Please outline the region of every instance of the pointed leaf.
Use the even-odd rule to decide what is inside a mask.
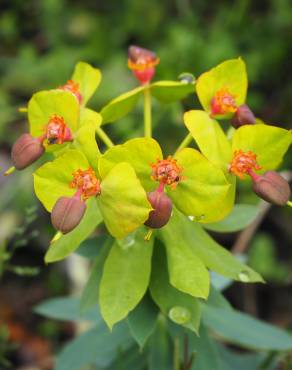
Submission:
[[[216,120],[210,118],[206,112],[198,110],[192,110],[184,113],[184,120],[185,124],[199,147],[199,148],[203,155],[207,157],[211,162],[221,167],[227,171],[227,164],[230,160],[232,155],[231,146],[224,132],[219,124]]]
[[[285,153],[291,144],[292,140],[292,132],[278,127],[261,124],[255,125],[245,125],[238,129],[234,134],[232,144],[232,151],[238,150],[242,150],[245,152],[250,150],[257,155],[257,161],[262,168],[263,171],[273,169],[279,166]]]
[[[133,311],[131,311],[127,319],[129,328],[131,333],[133,337],[139,345],[142,350],[146,342],[153,332],[155,328],[157,321],[159,311],[157,307],[153,302],[147,293]]]
[[[204,228],[212,231],[226,233],[239,231],[245,228],[253,222],[257,216],[259,212],[259,207],[252,205],[240,204],[236,204],[233,209],[231,213],[223,220],[216,223],[204,224]]]
[[[97,225],[102,222],[102,218],[95,199],[92,198],[87,201],[87,208],[85,214],[82,219],[78,226],[68,233],[62,236],[51,244],[50,247],[45,256],[46,263],[49,263],[61,260],[66,257],[78,248],[81,243],[93,232]]]
[[[154,333],[151,337],[149,343],[148,370],[168,370],[172,369],[172,357],[170,356],[171,350],[171,343],[167,331],[166,322],[160,319],[157,324],[156,329]]]
[[[66,124],[71,130],[73,134],[76,130],[78,125],[79,115],[79,105],[77,100],[74,95],[69,92],[58,90],[51,90],[49,91],[42,91],[34,94],[28,104],[28,118],[30,126],[30,132],[32,136],[37,137],[43,134],[45,127],[52,115],[56,114],[64,118]],[[60,147],[60,145],[55,145],[55,147]]]
[[[95,259],[89,278],[83,290],[80,303],[80,312],[84,312],[98,304],[99,296],[99,287],[102,275],[104,263],[108,255],[110,248],[113,244],[112,238],[107,238],[102,245],[96,245],[96,248],[99,249],[99,255]]]
[[[120,239],[136,229],[146,221],[151,210],[151,206],[147,199],[146,193],[138,179],[132,167],[127,162],[122,162],[113,167],[112,169],[103,180],[101,184],[101,194],[97,199],[105,223],[110,233],[115,237]]]
[[[160,230],[160,236],[165,244],[167,256],[168,268],[170,278],[170,282],[174,287],[183,292],[199,298],[207,298],[209,293],[210,280],[208,271],[202,261],[194,252],[190,244],[185,239],[181,229],[174,218],[174,216],[172,216],[168,224]]]
[[[100,112],[103,118],[103,124],[104,124],[116,121],[120,119],[126,115],[131,111],[132,111],[136,104],[144,89],[144,87],[138,87],[123,94],[109,102],[106,106],[102,108],[101,112]]]
[[[191,216],[198,221],[203,223],[216,221],[225,217],[231,210],[233,204],[227,197],[230,186],[222,170],[214,165],[205,158],[201,153],[194,149],[186,148],[178,152],[175,157],[183,170],[182,174],[183,178],[179,183],[175,189],[168,189],[168,194],[171,198],[178,209],[186,215]]]
[[[34,188],[36,195],[42,203],[46,209],[50,212],[58,199],[62,196],[72,196],[76,191],[76,189],[71,189],[69,185],[72,181],[72,173],[79,169],[87,169],[90,165],[82,152],[75,150],[68,150],[62,155],[55,159],[54,161],[48,162],[39,168],[34,174]]]
[[[99,160],[99,172],[102,178],[106,176],[111,169],[118,163],[123,162],[127,162],[131,164],[146,191],[152,190],[157,185],[151,178],[151,168],[150,164],[162,158],[162,154],[160,146],[154,139],[146,138],[137,138],[135,139],[129,140],[122,145],[118,145],[106,151],[106,152]]]
[[[150,87],[152,95],[158,100],[163,103],[170,103],[181,100],[190,94],[195,92],[195,88],[194,83],[185,83],[177,81],[157,81],[159,82],[152,83]]]
[[[173,215],[166,227],[162,229],[162,233],[166,229],[169,235],[168,238],[174,243],[188,245],[191,250],[204,264],[208,268],[226,277],[245,282],[262,282],[262,277],[246,265],[237,260],[230,252],[213,240],[201,226],[197,222],[192,222],[186,217],[174,209]],[[179,229],[179,235],[177,232]]]
[[[248,315],[235,310],[220,308],[208,305],[203,305],[203,320],[206,326],[207,326],[224,338],[232,342],[240,345],[246,348],[252,348],[260,350],[274,350],[283,351],[292,349],[292,336],[284,331],[276,327],[253,318]]]
[[[74,72],[72,76],[72,81],[79,83],[79,87],[82,98],[81,105],[85,105],[94,93],[99,85],[101,80],[101,74],[100,70],[95,68],[88,64],[84,62],[79,62],[76,66]]]
[[[116,243],[112,248],[106,260],[100,285],[100,307],[102,315],[108,326],[112,328],[114,324],[126,317],[136,306],[140,301],[144,295],[147,289],[150,277],[151,267],[151,261],[153,246],[153,242],[145,242],[142,235],[143,229],[133,244],[127,247],[122,247]]]
[[[207,72],[203,73],[198,79],[196,83],[196,90],[200,101],[205,111],[210,112],[210,107],[211,101],[217,91],[223,88],[227,88],[229,92],[233,95],[238,106],[245,102],[247,90],[247,76],[245,62],[240,58],[228,60],[218,65]]]
[[[174,288],[169,282],[169,277],[165,252],[162,244],[157,244],[154,251],[153,265],[152,270],[150,286],[150,292],[153,299],[159,307],[162,312],[173,320],[178,324],[190,329],[197,334],[200,324],[201,308],[198,299],[193,297]],[[171,309],[181,308],[187,314],[189,314],[189,317],[185,316],[185,320],[181,319],[178,323],[177,319],[171,315]]]

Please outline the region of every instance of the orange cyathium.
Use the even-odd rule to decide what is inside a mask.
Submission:
[[[80,84],[72,80],[68,80],[65,84],[57,88],[59,89],[71,92],[77,99],[79,102],[80,104],[82,101],[82,96],[80,92],[79,85]]]
[[[229,172],[230,172],[242,179],[244,178],[244,174],[253,175],[253,170],[260,170],[261,168],[258,164],[256,158],[257,160],[257,155],[251,151],[245,152],[241,150],[236,150],[234,153],[233,158],[229,165]]]
[[[68,185],[72,188],[76,188],[77,190],[78,195],[82,196],[83,200],[85,200],[92,196],[100,195],[101,191],[100,182],[96,177],[94,170],[90,167],[86,170],[83,170],[79,169],[72,174],[73,176],[73,181]]]
[[[173,158],[170,156],[168,156],[167,159],[157,160],[157,162],[156,163],[152,163],[151,166],[152,170],[151,177],[154,181],[158,181],[163,184],[165,185],[169,185],[172,189],[176,188],[177,184],[183,179],[182,174],[183,168],[177,164],[177,160]]]
[[[222,88],[216,92],[211,102],[211,114],[212,116],[219,115],[223,115],[228,113],[232,113],[236,112],[237,108],[238,108],[235,101],[235,96],[231,94],[227,88]]]
[[[45,133],[42,138],[43,140],[47,139],[48,144],[62,144],[65,142],[72,141],[73,139],[71,132],[69,128],[66,124],[63,117],[62,117],[55,114],[50,117],[50,118],[48,123],[45,129]]]

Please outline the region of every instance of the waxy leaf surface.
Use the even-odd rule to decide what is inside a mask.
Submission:
[[[185,83],[177,81],[159,81],[153,83],[150,85],[151,93],[157,100],[163,103],[170,103],[181,100],[190,94],[195,92],[195,87],[194,83]]]
[[[114,166],[101,183],[101,194],[97,199],[98,204],[104,219],[105,224],[112,235],[117,238],[120,239],[136,229],[140,226],[147,220],[151,207],[147,199],[146,193],[136,175],[134,169],[125,161]]]
[[[72,76],[72,81],[79,83],[79,87],[82,98],[81,105],[85,105],[94,93],[98,87],[100,83],[101,79],[101,74],[100,70],[95,68],[88,64],[84,62],[79,62],[76,66],[74,72]]]
[[[153,241],[148,242],[144,241],[142,231],[140,234],[130,246],[122,247],[117,243],[114,244],[106,260],[100,285],[100,307],[102,315],[108,326],[112,328],[114,324],[125,318],[138,304],[146,292],[149,283],[151,270],[151,262],[153,247]]]

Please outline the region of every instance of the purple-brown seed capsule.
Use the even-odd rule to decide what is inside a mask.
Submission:
[[[168,222],[171,215],[172,209],[172,202],[168,196],[164,192],[156,191],[148,192],[147,197],[154,210],[149,213],[149,217],[145,224],[147,226],[154,229],[163,227]]]
[[[246,104],[242,104],[244,105],[239,106],[234,115],[231,121],[231,123],[234,128],[238,128],[244,125],[252,125],[256,123],[256,119],[253,113],[250,109]]]
[[[80,222],[84,214],[86,209],[86,205],[84,201],[75,197],[60,197],[57,201],[52,210],[51,217],[52,224],[54,228],[60,231],[65,234],[73,230]]]
[[[288,182],[280,175],[274,171],[267,171],[266,173],[253,179],[253,189],[256,194],[263,199],[270,203],[280,206],[284,206],[288,202],[291,195],[291,191]]]
[[[21,170],[25,168],[37,160],[44,152],[44,148],[42,144],[38,139],[33,137],[30,134],[26,133],[19,137],[12,147],[11,156],[13,163],[17,170]]]

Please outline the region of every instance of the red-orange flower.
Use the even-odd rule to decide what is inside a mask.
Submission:
[[[244,178],[244,174],[248,174],[252,176],[253,172],[253,170],[260,170],[261,168],[258,164],[256,158],[257,160],[257,155],[251,151],[245,152],[241,151],[243,150],[238,150],[234,152],[234,154],[233,158],[229,166],[229,172],[230,172],[242,179]]]
[[[45,133],[43,139],[47,139],[48,144],[62,144],[65,142],[72,141],[73,139],[71,132],[69,128],[66,124],[64,118],[55,114],[50,117],[50,118],[48,123],[45,129]]]
[[[68,185],[72,188],[76,188],[78,193],[81,197],[82,196],[84,201],[85,200],[89,198],[89,197],[99,195],[101,192],[100,182],[96,177],[94,170],[90,167],[86,170],[83,170],[79,169],[72,174],[73,176],[73,181]]]
[[[163,184],[165,185],[169,185],[172,189],[176,188],[177,184],[183,179],[182,174],[183,168],[177,164],[177,160],[172,158],[171,156],[168,156],[167,159],[159,160],[158,159],[156,163],[152,163],[151,166],[152,170],[151,177],[154,181],[158,181]]]
[[[223,115],[227,113],[232,113],[236,112],[237,108],[238,108],[235,101],[235,96],[229,92],[230,91],[226,88],[222,88],[216,92],[211,102],[211,112],[212,116],[219,115]]]

